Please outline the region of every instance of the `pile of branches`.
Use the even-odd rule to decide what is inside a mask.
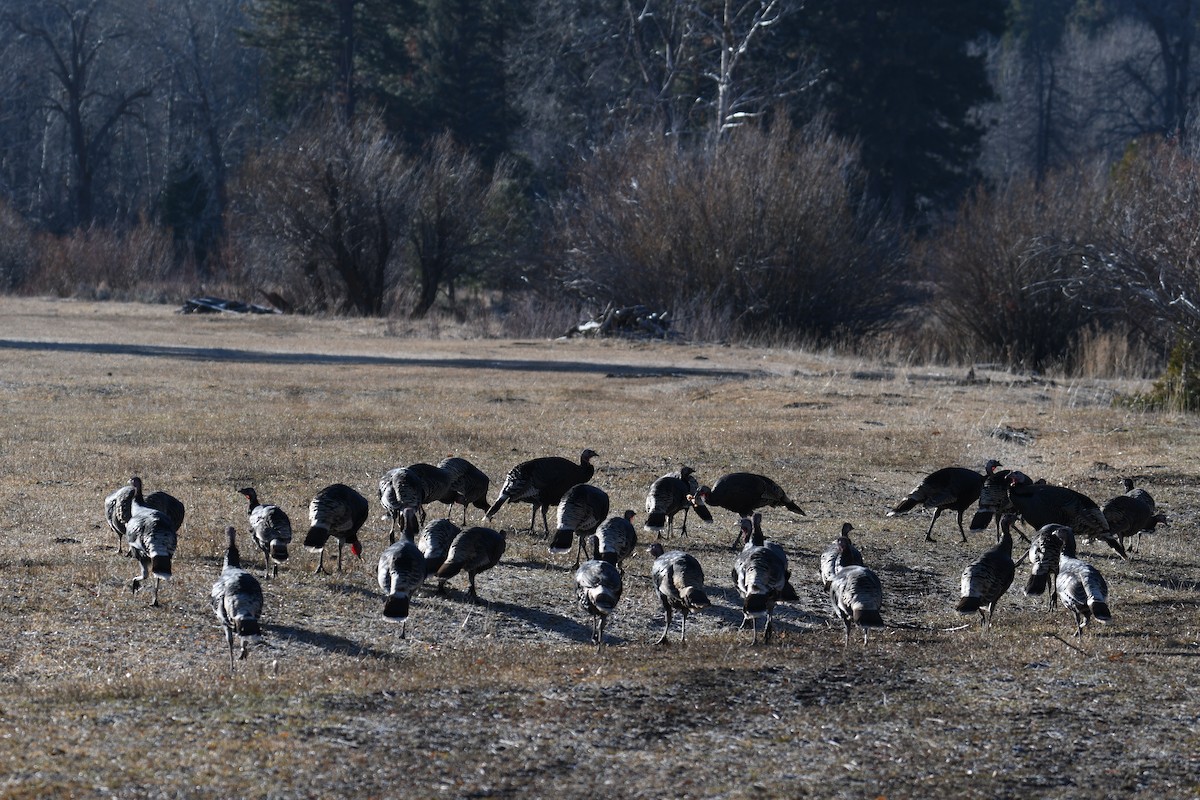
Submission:
[[[671,329],[670,312],[653,311],[642,305],[615,307],[610,303],[604,311],[589,320],[573,326],[565,334],[567,338],[578,336],[634,338],[639,339],[664,339],[680,335]]]

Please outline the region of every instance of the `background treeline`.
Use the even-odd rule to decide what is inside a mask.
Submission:
[[[678,329],[697,338],[769,338],[845,347],[902,357],[1102,371],[1145,371],[1169,364],[1187,376],[1200,324],[1200,182],[1193,120],[1200,0],[806,0],[0,0],[0,291],[176,301],[196,291],[262,299],[305,313],[457,317],[494,334],[554,334],[611,303],[671,311]]]

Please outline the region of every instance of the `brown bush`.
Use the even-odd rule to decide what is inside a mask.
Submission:
[[[23,218],[6,202],[0,199],[0,291],[12,291],[23,287],[36,266],[35,260],[34,237],[30,228]]]
[[[1031,180],[1018,181],[994,191],[980,189],[964,202],[953,224],[926,243],[922,251],[931,293],[931,317],[925,331],[949,357],[962,361],[999,360],[1008,365],[1039,369],[1070,360],[1080,331],[1094,322],[1105,291],[1097,286],[1066,290],[1066,279],[1076,274],[1079,260],[1073,255],[1074,243],[1092,241],[1100,232],[1096,225],[1103,206],[1103,182],[1095,175],[1059,175],[1048,178],[1040,188]]]
[[[769,131],[745,128],[713,148],[687,148],[660,136],[631,137],[611,143],[580,167],[573,190],[556,204],[552,254],[561,259],[560,282],[569,292],[593,305],[638,303],[671,310],[699,302],[729,315],[741,332],[782,327],[810,337],[829,338],[844,332],[862,334],[887,325],[896,312],[904,250],[898,236],[874,214],[858,207],[854,150],[838,140],[819,122],[797,131],[780,124]]]
[[[38,262],[24,286],[28,292],[66,296],[146,300],[179,299],[193,279],[188,265],[177,264],[171,233],[144,220],[131,230],[124,232],[96,227],[76,230],[61,236],[43,234],[36,239]]]
[[[402,277],[400,250],[406,237],[412,167],[377,120],[366,120],[350,126],[331,113],[312,125],[302,126],[285,139],[251,158],[241,176],[228,227],[234,242],[230,256],[239,270],[258,290],[278,292],[297,310],[380,315],[384,310],[385,299]]]

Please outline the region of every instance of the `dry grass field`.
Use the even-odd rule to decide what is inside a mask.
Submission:
[[[822,353],[665,343],[482,340],[400,337],[387,321],[176,315],[169,307],[0,298],[0,797],[647,797],[1180,797],[1200,794],[1200,593],[1200,554],[1194,537],[1200,504],[1200,425],[1194,417],[1131,411],[1111,401],[1139,385],[978,372],[852,361]],[[613,508],[639,510],[651,480],[687,462],[706,483],[728,471],[770,474],[806,508],[807,517],[767,509],[763,528],[787,548],[801,602],[779,608],[776,640],[752,646],[729,578],[737,519],[726,511],[677,542],[703,562],[713,607],[693,617],[687,646],[653,647],[662,625],[644,552],[630,559],[608,646],[598,655],[573,596],[569,557],[550,556],[541,537],[512,532],[502,565],[478,578],[482,606],[465,603],[465,578],[414,599],[406,640],[382,620],[374,563],[387,539],[374,485],[388,468],[461,454],[492,476],[492,498],[509,467],[535,455],[576,455],[586,446],[600,453],[594,483],[611,493]],[[951,515],[938,521],[934,545],[922,540],[929,514],[884,515],[927,471],[951,464],[980,468],[987,458],[1107,500],[1128,474],[1151,491],[1173,521],[1124,563],[1099,544],[1080,549],[1108,577],[1114,621],[1076,641],[1071,614],[1022,595],[1023,571],[999,607],[991,633],[953,611],[960,572],[991,543],[988,533],[961,543]],[[350,484],[372,499],[363,560],[332,576],[312,574],[316,558],[297,544],[277,579],[265,580],[265,642],[230,674],[226,646],[206,598],[220,567],[223,527],[237,525],[249,564],[262,567],[246,536],[245,484],[286,510],[302,537],[309,497],[334,481]],[[162,587],[160,608],[126,588],[137,564],[120,555],[103,519],[103,497],[135,473],[188,504],[172,580]],[[884,586],[886,629],[847,647],[817,581],[817,558],[845,520]],[[528,504],[504,508],[495,522],[510,531],[528,522]],[[995,436],[1005,425],[1026,437]]]

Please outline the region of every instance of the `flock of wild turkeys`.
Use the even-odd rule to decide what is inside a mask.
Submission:
[[[498,564],[506,549],[506,532],[483,526],[465,526],[468,506],[483,510],[488,523],[507,502],[532,505],[529,532],[535,531],[539,509],[551,553],[576,551],[574,579],[579,604],[593,622],[593,644],[603,646],[605,623],[623,595],[623,563],[638,545],[632,509],[611,515],[609,494],[590,483],[596,452],[585,448],[577,461],[555,456],[524,461],[509,470],[497,499],[488,503],[489,477],[464,458],[448,458],[436,464],[417,463],[387,471],[378,482],[378,501],[390,520],[389,545],[379,556],[377,577],[384,596],[383,617],[398,624],[403,638],[412,597],[428,578],[436,578],[439,593],[449,579],[466,572],[469,598],[477,603],[476,576]],[[1076,538],[1099,539],[1126,558],[1125,540],[1167,522],[1149,494],[1126,479],[1126,492],[1101,507],[1080,492],[1039,482],[990,460],[982,473],[955,466],[934,471],[887,514],[897,516],[920,506],[934,510],[926,539],[944,510],[953,510],[964,541],[963,513],[978,503],[971,530],[986,530],[996,523],[997,543],[963,571],[958,612],[977,613],[988,628],[997,603],[1013,582],[1017,566],[1028,558],[1031,572],[1025,591],[1034,596],[1045,592],[1075,614],[1077,637],[1091,619],[1108,622],[1107,587],[1097,568],[1077,558]],[[711,523],[710,506],[733,511],[740,519],[731,579],[742,601],[743,623],[769,642],[775,604],[798,600],[785,548],[765,538],[758,509],[779,506],[802,516],[805,512],[769,477],[747,472],[725,474],[710,486],[701,486],[690,466],[656,479],[647,491],[645,529],[660,538],[673,534],[677,515],[683,514],[678,533],[685,534],[690,512]],[[163,491],[144,494],[142,479],[136,476],[105,499],[107,523],[118,538],[118,550],[136,558],[142,571],[129,584],[134,592],[153,581],[153,606],[158,604],[159,581],[171,578],[171,565],[185,504]],[[856,624],[866,644],[869,629],[882,627],[883,586],[850,538],[853,525],[845,523],[840,534],[820,556],[820,578],[848,639]],[[229,526],[223,567],[211,591],[211,605],[224,628],[233,670],[235,636],[245,659],[249,645],[261,637],[262,588],[258,579],[242,567],[234,528]],[[339,572],[344,546],[361,559],[359,532],[371,513],[368,498],[343,483],[321,489],[309,503],[309,526],[302,545],[319,554],[316,572],[324,571],[325,546],[331,537],[336,541]],[[666,619],[659,644],[666,643],[675,611],[681,615],[680,641],[686,641],[688,615],[709,605],[703,567],[693,555],[653,542],[651,579]],[[264,560],[264,577],[277,575],[292,540],[291,520],[279,506],[261,502],[253,486],[238,490],[247,500],[251,535]],[[448,518],[426,520],[425,506],[439,502],[463,507],[462,527]],[[1013,530],[1030,544],[1028,553],[1013,561]],[[557,525],[552,535],[546,514],[557,507]],[[1033,528],[1031,539],[1020,530],[1021,521]]]

